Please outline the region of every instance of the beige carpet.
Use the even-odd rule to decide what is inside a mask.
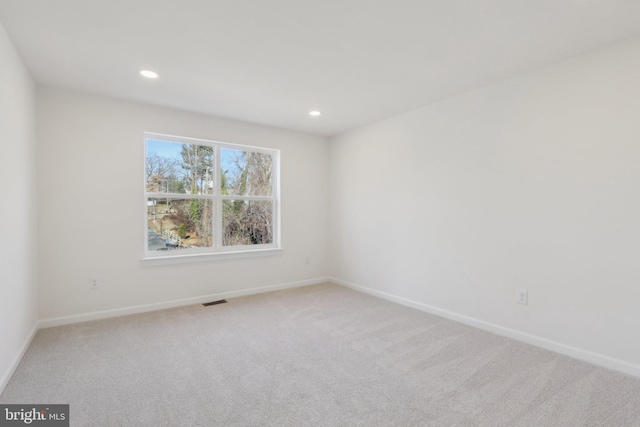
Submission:
[[[0,403],[70,403],[71,426],[552,426],[640,426],[640,380],[337,286],[325,284],[230,300],[228,304],[205,307],[200,305],[40,330],[1,398]]]

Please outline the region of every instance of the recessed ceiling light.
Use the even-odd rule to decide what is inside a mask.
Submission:
[[[150,79],[154,79],[158,78],[158,74],[156,72],[149,70],[141,70],[140,73],[143,76]]]
[[[320,116],[322,112],[315,110],[309,112],[309,115],[314,116]]]

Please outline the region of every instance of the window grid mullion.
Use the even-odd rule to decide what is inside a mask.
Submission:
[[[215,239],[215,251],[220,252],[222,248],[222,196],[220,191],[222,183],[221,182],[216,185],[215,191],[216,197],[216,213],[214,223],[214,229],[216,232]],[[219,181],[221,178],[221,161],[222,163],[220,145],[216,145],[216,177]]]
[[[148,198],[157,198],[164,199],[162,198],[177,199],[213,199],[215,196],[212,194],[198,194],[176,193],[165,193],[145,192],[145,196]]]

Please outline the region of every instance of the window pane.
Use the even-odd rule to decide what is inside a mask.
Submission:
[[[224,148],[222,148],[220,153],[221,161],[221,169],[220,186],[222,195],[261,196],[272,196],[272,155],[263,153]]]
[[[151,139],[146,139],[146,192],[193,194],[213,194],[213,163],[214,151],[213,147],[203,145],[187,144]]]
[[[147,198],[148,236],[148,251],[183,249],[202,247],[212,247],[212,201],[208,199],[183,199]]]
[[[272,219],[273,203],[269,201],[224,200],[223,200],[222,242],[223,246],[269,244],[273,243],[273,223]]]

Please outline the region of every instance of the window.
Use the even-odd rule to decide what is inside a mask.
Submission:
[[[235,253],[279,248],[279,195],[279,151],[275,150],[179,137],[145,133],[145,241],[147,257],[172,257],[182,255],[197,255]]]

